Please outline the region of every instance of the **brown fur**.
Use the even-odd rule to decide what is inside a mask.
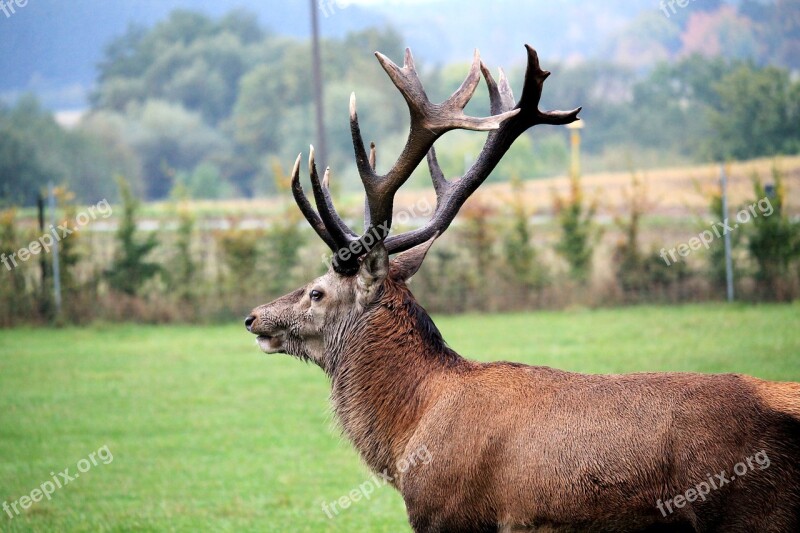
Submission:
[[[745,376],[674,373],[646,373],[623,375],[588,375],[505,362],[483,364],[465,360],[446,346],[434,324],[393,269],[372,302],[344,333],[336,364],[327,369],[332,381],[332,400],[339,422],[369,467],[376,472],[388,471],[405,500],[413,529],[422,531],[799,531],[800,519],[800,384],[768,382]],[[656,507],[656,502],[670,500],[721,472],[732,474],[734,466],[763,450],[771,464],[735,480],[665,517]],[[430,464],[419,463],[403,473],[397,469],[399,461],[424,445],[432,457]]]
[[[396,463],[423,444],[431,452],[432,464],[419,466],[401,477],[397,484],[405,499],[415,531],[493,531],[502,524],[580,531],[632,531],[668,523],[699,531],[800,531],[800,420],[787,417],[787,410],[796,414],[800,404],[797,384],[770,383],[738,375],[648,374],[593,376],[507,363],[477,364],[450,354],[444,357],[436,353],[438,338],[432,342],[413,325],[413,315],[403,301],[413,300],[405,287],[387,282],[387,290],[361,332],[362,342],[354,344],[345,377],[335,376],[332,395],[343,426],[371,468],[379,471]],[[718,472],[732,472],[734,465],[763,449],[770,458],[771,467],[711,493],[706,504],[689,506],[665,519],[656,508],[656,501],[670,499]]]

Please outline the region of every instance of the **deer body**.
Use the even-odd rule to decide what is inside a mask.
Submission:
[[[319,180],[311,152],[309,167],[317,210],[312,209],[299,184],[299,157],[293,171],[294,198],[314,229],[336,254],[329,272],[302,288],[254,310],[244,323],[266,353],[287,353],[319,365],[331,379],[333,407],[342,428],[369,467],[377,473],[387,472],[405,500],[411,526],[418,532],[507,531],[800,531],[800,384],[767,382],[740,375],[661,374],[587,375],[505,362],[483,364],[466,360],[449,348],[429,317],[405,284],[417,271],[438,234],[446,229],[462,204],[491,171],[516,137],[533,124],[572,122],[579,111],[542,113],[537,106],[546,72],[542,71],[531,48],[522,100],[515,106],[505,78],[497,85],[477,58],[466,82],[445,104],[430,105],[415,74],[410,52],[402,69],[379,54],[380,61],[408,102],[413,123],[405,151],[386,176],[376,175],[374,150],[366,155],[351,99],[351,126],[359,171],[367,191],[365,231],[359,238],[334,211],[325,179]],[[425,228],[390,237],[392,196],[426,154],[438,200],[434,217]],[[441,133],[456,128],[491,130],[485,149],[462,179],[445,180],[431,147]],[[477,120],[462,114],[481,69],[489,87],[493,117]],[[432,461],[397,469],[402,459],[424,446]]]
[[[332,372],[332,398],[341,426],[374,472],[388,471],[405,500],[415,531],[497,531],[503,527],[534,531],[635,531],[662,526],[691,531],[795,531],[800,519],[800,418],[770,405],[770,391],[782,391],[800,407],[800,385],[771,383],[736,375],[664,374],[586,375],[504,362],[481,364],[464,359],[442,345],[440,336],[415,326],[415,322],[430,320],[418,305],[401,306],[410,296],[408,289],[394,284],[369,312],[346,349],[345,364]],[[689,506],[667,508],[665,503],[701,483],[709,484],[709,493]],[[433,460],[400,473],[393,467],[421,445],[427,448]],[[742,479],[723,481],[734,475],[734,465],[749,459],[754,466]],[[752,461],[759,451],[770,460],[767,468]],[[712,489],[708,477],[720,487]]]

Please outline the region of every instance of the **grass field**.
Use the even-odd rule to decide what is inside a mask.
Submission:
[[[213,327],[121,325],[59,330],[36,328],[0,331],[0,502],[12,504],[67,468],[74,476],[81,460],[106,445],[114,460],[102,461],[13,519],[0,510],[0,531],[408,531],[401,497],[387,486],[329,519],[320,506],[346,495],[370,476],[348,444],[339,437],[328,408],[328,384],[321,370],[284,356],[268,356],[259,352],[240,324]],[[483,316],[441,317],[437,322],[452,346],[465,356],[485,360],[507,359],[588,372],[620,372],[650,370],[741,372],[769,379],[800,381],[800,305],[750,306],[706,305],[670,308],[640,307],[611,310]]]

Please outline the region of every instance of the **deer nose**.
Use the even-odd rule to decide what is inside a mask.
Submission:
[[[252,325],[256,319],[255,315],[249,315],[245,320],[245,326],[248,331],[252,331],[251,330]]]

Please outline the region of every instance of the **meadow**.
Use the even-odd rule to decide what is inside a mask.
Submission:
[[[82,459],[105,446],[113,460],[98,462],[66,485],[14,517],[0,511],[0,531],[292,531],[409,531],[401,498],[392,488],[383,487],[329,519],[321,505],[339,499],[372,477],[350,446],[339,434],[329,408],[327,379],[319,369],[288,357],[261,354],[240,323],[218,326],[97,325],[84,328],[29,327],[0,331],[0,503],[17,502],[67,467],[74,477]],[[483,360],[511,360],[578,371],[603,373],[645,371],[741,372],[768,379],[800,381],[800,305],[737,305],[707,304],[703,305],[437,317],[437,323],[452,347],[467,357]]]

